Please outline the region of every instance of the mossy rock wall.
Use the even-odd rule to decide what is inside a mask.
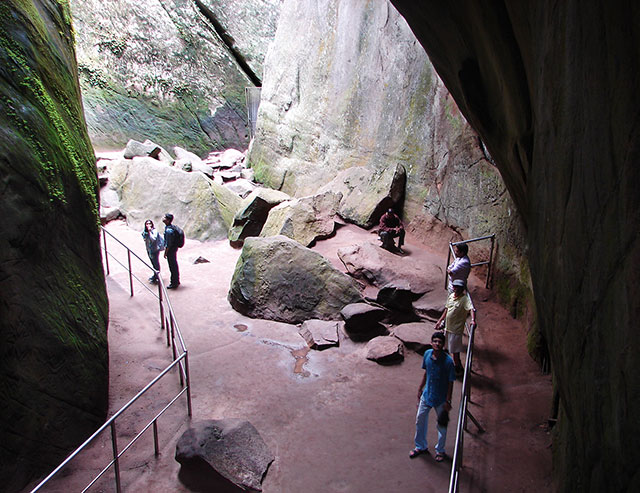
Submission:
[[[130,138],[141,141],[149,139],[168,149],[178,145],[204,157],[212,149],[236,148],[244,151],[248,144],[247,113],[244,88],[260,84],[264,54],[274,34],[280,4],[275,0],[238,0],[221,2],[206,0],[108,0],[71,0],[76,35],[80,78],[89,133],[95,148],[122,149]]]
[[[108,401],[107,299],[101,262],[95,160],[84,123],[77,76],[70,13],[67,2],[6,0],[0,3],[0,195],[0,355],[0,482],[4,491],[18,491],[32,476],[48,472],[105,420]]]

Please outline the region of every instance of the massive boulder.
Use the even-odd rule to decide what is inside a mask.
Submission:
[[[335,229],[335,218],[342,194],[330,191],[312,196],[296,199],[282,203],[270,210],[266,221],[259,236],[268,236],[283,235],[295,240],[305,246],[311,246],[316,240],[326,238],[333,234]]]
[[[249,194],[241,203],[233,219],[232,225],[228,235],[230,242],[233,246],[241,246],[246,237],[259,236],[268,216],[270,210],[279,204],[292,198],[285,193],[266,188],[258,188]]]
[[[264,238],[247,238],[236,266],[228,295],[228,299],[234,309],[248,316],[291,323],[299,323],[310,319],[337,320],[341,309],[348,304],[362,301],[362,296],[353,280],[333,267],[326,259],[317,253],[284,236],[275,236]]]
[[[244,150],[248,144],[245,87],[261,86],[262,65],[267,47],[273,38],[280,7],[279,0],[186,0],[182,1],[124,0],[105,2],[101,0],[71,0],[78,43],[78,57],[84,105],[91,138],[96,146],[119,149],[131,137],[139,139],[147,137],[165,147],[177,144],[204,154],[212,148],[236,147]]]
[[[635,437],[640,436],[640,321],[640,298],[636,294],[640,279],[640,214],[640,136],[637,112],[640,102],[640,62],[635,49],[640,32],[640,4],[633,2],[595,3],[577,1],[493,2],[490,8],[472,0],[449,4],[433,1],[392,0],[408,21],[468,121],[477,129],[495,160],[527,226],[531,272],[540,327],[548,346],[560,407],[554,453],[559,491],[631,491],[638,488],[640,456]]]
[[[70,14],[66,2],[5,0],[0,3],[0,174],[2,182],[0,209],[2,220],[0,235],[0,354],[0,481],[3,491],[20,491],[33,475],[49,472],[105,420],[108,402],[107,298],[101,261],[97,196],[98,184],[94,157],[82,115]]]
[[[339,211],[340,216],[347,221],[368,229],[378,222],[383,213],[388,209],[401,205],[405,190],[406,172],[402,165],[391,165],[385,169],[377,170],[364,167],[352,167],[341,172],[330,182],[321,188],[318,192],[335,191],[342,193]]]
[[[117,191],[120,198],[120,208],[130,226],[142,231],[145,219],[150,218],[160,226],[160,220],[165,212],[173,213],[175,223],[182,227],[187,237],[203,241],[222,239],[226,237],[233,218],[242,200],[235,194],[221,185],[215,183],[202,173],[188,173],[148,157],[113,161],[109,168],[110,187]]]

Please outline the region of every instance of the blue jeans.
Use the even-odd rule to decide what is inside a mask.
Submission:
[[[429,413],[432,408],[431,406],[427,405],[423,397],[422,397],[419,404],[416,419],[415,447],[420,450],[426,450],[428,447],[427,443],[428,417]],[[445,449],[447,430],[446,426],[437,425],[438,437],[438,441],[435,448],[436,453],[444,453]],[[445,403],[435,407],[436,417],[443,410]]]

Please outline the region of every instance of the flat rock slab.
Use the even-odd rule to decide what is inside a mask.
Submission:
[[[184,467],[192,466],[201,470],[202,460],[215,471],[214,477],[221,476],[232,484],[244,490],[255,491],[262,491],[261,483],[274,457],[258,432],[249,421],[238,419],[224,419],[220,420],[207,420],[194,423],[192,427],[185,431],[177,442],[175,459]]]
[[[412,292],[410,282],[404,279],[394,281],[383,286],[379,291],[377,295],[376,302],[384,306],[389,309],[405,312],[413,312],[413,301],[417,300],[421,295]]]
[[[334,321],[327,321],[314,319],[305,321],[299,330],[299,334],[304,338],[307,344],[311,349],[322,350],[339,345],[339,338],[338,331],[340,322]]]
[[[398,325],[393,330],[393,335],[401,341],[402,341],[407,348],[422,354],[431,347],[431,337],[434,331],[434,327],[433,323],[417,322]]]
[[[404,360],[404,347],[402,341],[392,336],[380,336],[372,339],[367,343],[366,348],[367,354],[366,358],[383,365],[387,365],[398,364]]]
[[[375,286],[381,287],[391,282],[402,280],[408,282],[412,293],[419,295],[432,291],[442,284],[444,277],[443,267],[429,263],[418,263],[410,256],[399,256],[389,252],[370,242],[341,248],[337,252],[338,256],[346,268],[349,274],[358,279],[364,280]]]

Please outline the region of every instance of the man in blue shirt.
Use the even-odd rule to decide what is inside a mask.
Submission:
[[[425,352],[422,367],[425,371],[419,388],[418,397],[419,402],[416,418],[415,448],[410,452],[410,458],[414,458],[423,453],[428,452],[427,437],[429,411],[434,408],[438,417],[443,411],[450,412],[453,387],[453,383],[456,379],[454,363],[451,357],[443,351],[445,340],[443,332],[435,332],[431,337],[432,349]],[[438,423],[437,427],[438,433],[438,441],[435,448],[436,453],[435,460],[440,463],[445,457],[445,448],[447,427]]]

